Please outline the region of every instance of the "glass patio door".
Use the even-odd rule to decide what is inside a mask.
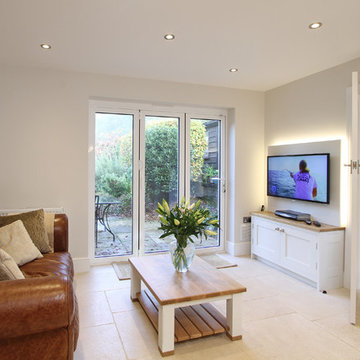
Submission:
[[[156,252],[167,251],[170,242],[175,239],[169,237],[164,239],[160,239],[159,221],[157,211],[156,213],[157,204],[164,199],[169,203],[170,207],[177,203],[183,194],[184,182],[182,167],[183,150],[182,141],[183,115],[168,116],[164,115],[161,116],[144,113],[141,117],[141,123],[140,127],[141,135],[141,150],[140,155],[142,167],[140,174],[140,188],[143,193],[141,197],[143,202],[140,206],[140,253],[152,253]]]
[[[219,219],[221,229],[216,236],[211,236],[206,239],[199,239],[196,243],[196,248],[205,248],[218,247],[222,245],[224,209],[224,154],[223,150],[224,138],[223,121],[222,117],[192,116],[183,112],[130,110],[125,111],[120,108],[110,109],[101,107],[93,111],[94,131],[93,137],[94,173],[94,192],[90,191],[89,201],[93,201],[95,213],[89,215],[94,221],[92,247],[95,258],[109,258],[119,256],[129,256],[167,251],[172,238],[160,239],[159,220],[156,211],[157,203],[165,199],[172,207],[184,196],[193,203],[200,200],[202,205],[210,210],[213,216]]]
[[[209,209],[212,216],[216,217],[219,221],[220,231],[216,229],[211,229],[218,233],[216,236],[210,236],[206,239],[197,239],[195,243],[197,248],[207,248],[220,246],[223,233],[222,229],[224,222],[224,195],[225,191],[224,174],[224,154],[222,147],[224,133],[222,124],[223,122],[221,117],[213,119],[209,118],[193,117],[188,114],[186,126],[188,135],[187,138],[187,181],[186,194],[191,203],[201,200],[201,206]]]
[[[94,199],[95,207],[95,241],[94,254],[95,258],[117,256],[132,255],[136,249],[137,237],[137,205],[136,201],[137,195],[137,178],[134,166],[137,153],[135,144],[138,134],[135,118],[136,114],[100,113],[95,113],[95,195]]]

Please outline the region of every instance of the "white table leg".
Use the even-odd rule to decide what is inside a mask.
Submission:
[[[162,305],[164,306],[159,305],[158,322],[158,345],[160,352],[162,356],[166,356],[174,354],[174,320],[175,322],[174,305]]]
[[[242,338],[242,293],[233,294],[231,299],[227,299],[226,310],[227,324],[229,328],[227,333],[228,337],[232,340],[238,340]]]
[[[130,265],[131,281],[131,294],[130,296],[132,301],[137,301],[137,292],[138,294],[141,290],[141,279],[138,274],[137,271],[134,270],[132,265]]]

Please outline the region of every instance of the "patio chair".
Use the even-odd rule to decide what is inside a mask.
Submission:
[[[113,242],[115,242],[115,235],[112,231],[108,221],[108,213],[110,206],[115,203],[105,202],[100,202],[99,195],[95,195],[95,238],[96,246],[97,248],[98,236],[98,222],[100,222],[100,224],[104,226],[105,231],[107,231],[111,234],[113,238]]]

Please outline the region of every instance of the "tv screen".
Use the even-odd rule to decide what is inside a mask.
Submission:
[[[324,203],[329,203],[329,153],[322,154],[285,155],[277,156],[268,156],[267,177],[267,194],[271,196],[309,201]]]

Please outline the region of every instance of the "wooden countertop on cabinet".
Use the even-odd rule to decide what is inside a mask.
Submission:
[[[251,212],[252,217],[253,216],[258,216],[267,219],[272,220],[289,225],[290,225],[317,232],[325,232],[345,230],[345,227],[337,226],[321,223],[321,224],[320,228],[312,224],[310,225],[307,224],[303,221],[299,221],[286,218],[275,215],[273,212],[267,211],[255,211]]]

